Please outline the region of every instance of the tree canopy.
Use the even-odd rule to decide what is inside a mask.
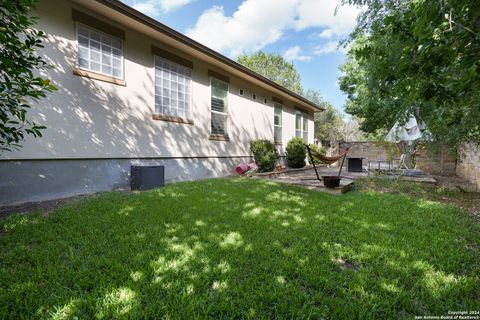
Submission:
[[[286,61],[282,56],[259,51],[249,55],[243,55],[238,58],[238,62],[289,89],[302,95],[316,104],[325,108],[326,111],[315,113],[315,138],[321,141],[341,141],[349,137],[359,137],[363,134],[358,130],[358,126],[353,126],[349,129],[351,123],[356,124],[356,121],[350,122],[345,122],[340,112],[329,102],[324,99],[319,90],[309,89],[305,91],[302,88],[300,75],[293,64]]]
[[[388,129],[398,120],[405,120],[411,114],[417,115],[425,122],[435,141],[453,145],[461,141],[480,141],[480,2],[476,0],[455,1],[451,0],[434,1],[422,0],[346,0],[345,3],[363,5],[365,10],[360,14],[356,28],[345,45],[350,45],[346,63],[341,68],[344,74],[340,80],[340,88],[349,96],[345,109],[347,113],[362,118],[361,129],[367,132],[374,132],[378,129]]]
[[[315,113],[314,119],[315,127],[315,138],[321,141],[341,141],[345,139],[344,130],[345,123],[344,123],[342,115],[330,102],[324,100],[318,90],[309,89],[305,93],[305,97],[316,104],[325,108],[325,111]]]
[[[43,47],[42,41],[45,37],[44,33],[33,28],[35,21],[30,15],[36,0],[19,0],[17,1],[0,1],[0,8],[0,140],[0,151],[10,151],[14,148],[19,148],[26,135],[41,136],[41,130],[45,128],[29,120],[26,114],[33,102],[45,97],[47,92],[55,90],[48,80],[38,76],[38,71],[48,67],[47,63],[37,54],[37,49]]]
[[[299,94],[303,92],[300,75],[293,64],[285,60],[281,55],[270,53],[266,53],[262,51],[258,51],[250,55],[244,54],[238,57],[237,60],[239,63],[256,72],[292,91]]]

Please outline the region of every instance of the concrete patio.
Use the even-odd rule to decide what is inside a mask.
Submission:
[[[303,186],[307,188],[322,192],[325,192],[333,194],[341,194],[352,190],[355,180],[360,179],[365,179],[371,177],[374,173],[369,174],[367,171],[359,172],[348,172],[345,167],[341,173],[341,177],[340,186],[336,188],[326,188],[321,181],[318,181],[313,166],[308,166],[301,169],[288,169],[277,172],[261,173],[257,174],[256,178],[267,179],[271,181]],[[431,175],[426,174],[423,176],[414,177],[408,176],[399,176],[401,180],[426,183],[436,183],[436,181]],[[320,178],[323,176],[333,176],[338,175],[339,169],[338,167],[317,166],[317,171]],[[393,178],[396,176],[388,175],[381,175],[387,178]]]

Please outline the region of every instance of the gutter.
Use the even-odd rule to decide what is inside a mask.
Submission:
[[[194,49],[227,65],[244,73],[299,100],[317,110],[316,112],[326,110],[298,94],[282,86],[259,74],[217,52],[169,27],[125,4],[118,0],[95,0],[95,1],[108,7],[145,25],[174,39],[177,41]]]

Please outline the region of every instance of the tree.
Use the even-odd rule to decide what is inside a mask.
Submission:
[[[262,52],[264,51],[257,51],[251,55],[243,54],[236,59],[239,63],[252,70],[277,83],[286,88],[291,90],[296,93],[301,94],[303,91],[300,76],[294,65],[286,61],[281,55]]]
[[[417,115],[425,122],[435,141],[452,145],[462,141],[471,141],[480,142],[480,61],[480,2],[473,0],[458,1],[450,0],[435,1],[421,0],[349,0],[344,2],[351,4],[364,5],[365,10],[359,17],[357,26],[347,42],[351,45],[346,63],[341,68],[344,74],[340,81],[340,87],[348,96],[345,112],[362,118],[361,129],[367,132],[374,132],[379,129],[389,129],[397,120],[404,121],[411,115]]]
[[[42,40],[46,37],[43,32],[34,29],[35,19],[30,14],[35,4],[35,0],[25,0],[9,1],[1,0],[0,5],[0,105],[0,151],[10,151],[14,148],[19,148],[26,135],[32,135],[36,137],[41,137],[41,130],[45,128],[27,119],[27,112],[33,102],[45,97],[47,92],[55,90],[54,86],[50,84],[50,81],[38,75],[38,71],[43,70],[49,67],[45,61],[37,53],[37,49],[43,47]]]
[[[341,141],[345,139],[343,130],[345,125],[343,118],[340,112],[329,102],[325,101],[318,90],[308,89],[305,94],[305,97],[316,104],[325,108],[325,111],[315,113],[314,119],[315,127],[315,138],[321,141]]]
[[[348,119],[344,121],[344,125],[342,129],[343,137],[344,137],[344,141],[370,141],[375,140],[377,139],[373,139],[374,135],[367,135],[360,129],[360,125],[362,121],[356,117],[353,116]]]

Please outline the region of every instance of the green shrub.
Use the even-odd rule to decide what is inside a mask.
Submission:
[[[275,167],[276,162],[279,156],[274,144],[268,140],[252,140],[250,143],[250,149],[254,156],[254,159],[258,167],[258,172],[266,172],[273,171]]]
[[[290,140],[287,144],[286,150],[287,154],[287,163],[289,167],[294,168],[303,168],[306,164],[305,160],[306,156],[306,146],[301,137],[295,137]]]
[[[321,164],[322,162],[318,159],[318,155],[325,155],[326,153],[326,148],[322,146],[313,144],[309,144],[309,146],[311,150],[312,157],[315,164]],[[309,163],[310,162],[310,158],[308,158]]]

